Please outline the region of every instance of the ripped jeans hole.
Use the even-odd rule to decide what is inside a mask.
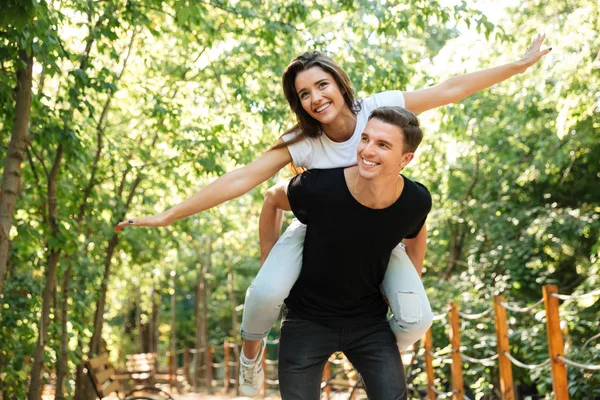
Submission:
[[[421,300],[419,296],[413,292],[407,292],[400,292],[396,293],[396,297],[398,308],[397,312],[394,313],[399,323],[417,324],[421,322],[422,318],[422,313]]]

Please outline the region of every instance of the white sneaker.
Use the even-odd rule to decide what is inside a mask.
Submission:
[[[263,368],[262,367],[262,359],[266,343],[265,339],[263,339],[257,356],[254,362],[250,363],[245,362],[240,355],[240,362],[239,385],[240,392],[243,396],[252,397],[256,396],[262,388],[265,377]]]

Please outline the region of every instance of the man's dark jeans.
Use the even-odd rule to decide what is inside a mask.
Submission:
[[[386,321],[361,328],[330,328],[298,317],[287,309],[282,323],[279,359],[279,382],[282,400],[318,400],[320,396],[320,387],[324,367],[330,355],[337,351],[342,351],[361,375],[370,400],[394,400],[407,398],[404,370],[394,335]]]

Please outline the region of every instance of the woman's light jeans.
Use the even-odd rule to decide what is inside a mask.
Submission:
[[[301,269],[303,248],[306,226],[295,219],[274,246],[246,293],[241,330],[243,339],[258,340],[266,337],[274,322],[278,319],[283,302],[288,296],[299,275]],[[395,335],[400,351],[404,350],[420,339],[432,324],[433,316],[429,302],[419,275],[407,255],[403,245],[399,244],[392,252],[386,273],[381,286],[382,293],[387,297],[393,314],[389,319],[390,326]]]

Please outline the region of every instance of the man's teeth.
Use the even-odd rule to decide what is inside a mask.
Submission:
[[[325,104],[316,109],[316,112],[321,112],[329,107],[331,103],[326,103],[328,104]]]
[[[363,164],[370,166],[374,166],[378,164],[377,163],[368,161],[364,159],[362,160]]]

